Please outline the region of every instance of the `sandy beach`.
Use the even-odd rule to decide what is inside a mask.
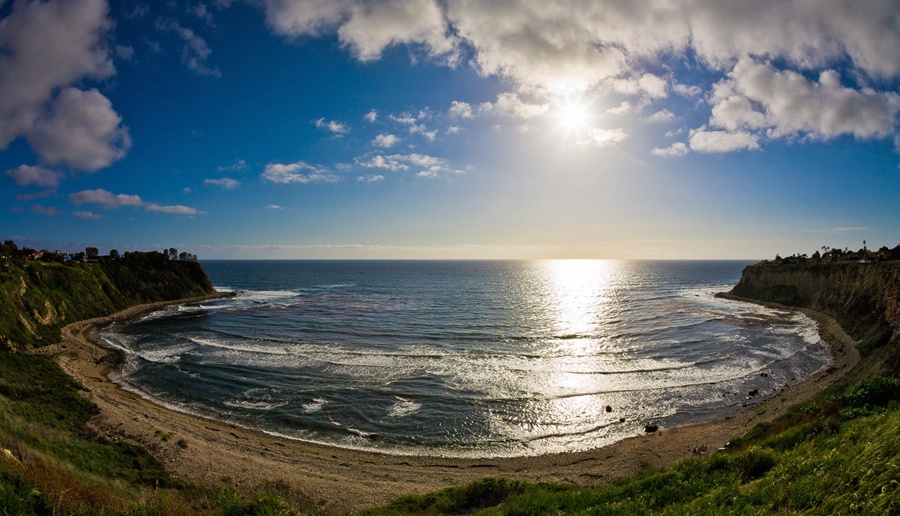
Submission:
[[[404,494],[423,493],[491,476],[532,481],[561,482],[592,486],[651,467],[669,467],[701,450],[715,451],[759,422],[772,420],[792,405],[808,400],[838,379],[860,360],[854,342],[832,318],[816,312],[800,310],[817,322],[821,338],[829,345],[834,359],[833,366],[783,390],[760,403],[753,404],[731,418],[675,428],[665,428],[590,451],[518,458],[467,459],[392,455],[355,451],[287,439],[167,409],[124,389],[108,378],[114,363],[112,353],[87,338],[92,328],[162,307],[166,302],[133,307],[113,315],[74,323],[63,329],[63,341],[46,351],[59,353],[61,366],[88,389],[86,396],[100,407],[101,413],[90,423],[110,439],[134,439],[149,449],[175,477],[212,487],[227,484],[250,487],[271,482],[286,485],[325,513],[338,514],[380,505]]]

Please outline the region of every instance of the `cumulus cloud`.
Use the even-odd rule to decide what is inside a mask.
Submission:
[[[364,119],[370,123],[372,123],[376,122],[378,116],[377,111],[373,109],[368,112],[364,117]]]
[[[705,128],[693,131],[689,139],[691,150],[703,153],[724,153],[742,150],[758,150],[760,147],[758,143],[758,137],[752,134],[740,131],[736,132],[713,130],[709,130]]]
[[[229,178],[222,178],[218,179],[208,178],[204,180],[204,185],[216,186],[220,187],[224,189],[233,189],[241,185],[239,181]]]
[[[143,200],[137,195],[115,194],[104,189],[95,189],[76,192],[69,195],[69,201],[76,205],[89,204],[97,204],[108,209],[114,209],[126,206],[143,206]]]
[[[45,162],[55,165],[66,165],[73,168],[91,171],[106,167],[125,156],[131,145],[131,139],[127,128],[121,124],[122,119],[113,109],[110,101],[95,89],[84,91],[74,88],[67,88],[60,93],[53,104],[51,112],[45,117],[37,120],[29,138],[32,145]]]
[[[266,165],[265,169],[261,176],[263,180],[279,184],[283,184],[298,183],[302,184],[317,183],[331,183],[339,181],[340,177],[323,167],[317,167],[310,165],[303,161],[299,161],[291,164],[271,163]]]
[[[15,183],[21,186],[36,186],[44,188],[50,188],[58,186],[63,176],[63,174],[54,170],[37,166],[22,165],[14,169],[7,170],[6,175],[13,179]]]
[[[103,216],[89,211],[74,211],[73,214],[75,217],[88,220],[98,220],[103,218]]]
[[[355,0],[265,0],[264,7],[268,23],[277,33],[290,37],[316,35],[333,31],[337,33],[342,43],[362,62],[378,58],[386,48],[401,44],[412,45],[423,48],[429,56],[442,58],[451,63],[456,62],[457,50],[456,39],[447,29],[441,7],[434,0],[386,0],[378,2],[359,2]]]
[[[549,111],[550,105],[549,103],[538,104],[525,102],[515,93],[511,93],[507,92],[499,95],[497,99],[494,103],[487,102],[480,104],[480,112],[517,118],[531,118],[545,114]]]
[[[645,121],[654,123],[665,122],[673,120],[675,117],[674,113],[666,109],[663,109],[647,117],[646,117]]]
[[[587,133],[585,138],[576,141],[576,146],[595,147],[603,147],[615,144],[624,141],[628,135],[622,128],[610,129],[592,128]]]
[[[893,134],[895,121],[900,110],[900,95],[893,92],[878,92],[870,88],[854,89],[843,86],[838,73],[832,70],[826,70],[820,73],[817,81],[811,80],[796,72],[779,70],[769,63],[761,63],[748,58],[740,60],[727,77],[716,84],[711,101],[713,105],[710,125],[732,131],[765,131],[768,137],[805,136],[815,139],[826,139],[847,134],[863,139],[888,137]]]
[[[160,213],[184,215],[195,215],[201,213],[199,210],[187,206],[179,205],[161,205],[154,203],[149,203],[144,206],[146,211]]]
[[[399,138],[392,134],[379,134],[372,140],[372,144],[383,148],[387,148],[391,147],[399,142]]]
[[[566,0],[485,2],[478,0],[386,0],[378,2],[351,0],[261,0],[269,24],[277,33],[291,37],[334,33],[359,60],[373,60],[391,45],[409,45],[424,48],[430,56],[451,56],[464,47],[476,72],[505,80],[513,90],[495,103],[485,103],[478,112],[532,117],[543,111],[522,109],[518,95],[531,95],[541,107],[543,100],[574,93],[611,91],[640,98],[639,107],[667,96],[669,91],[691,99],[707,93],[698,85],[682,84],[672,75],[659,75],[657,63],[684,56],[718,75],[729,74],[716,88],[710,127],[727,130],[722,134],[699,131],[696,142],[732,142],[714,147],[753,148],[761,139],[803,136],[826,138],[847,133],[859,138],[885,138],[895,134],[896,101],[892,92],[876,89],[900,77],[900,34],[896,0],[834,0],[826,2],[803,0],[695,0],[688,2],[660,2],[656,0]],[[451,115],[469,116],[463,104],[451,106]],[[624,103],[614,110],[621,114],[632,109]],[[854,84],[840,84],[840,77],[853,77]],[[827,70],[840,67],[841,75]],[[767,89],[763,77],[772,81]]]
[[[44,2],[14,2],[9,13],[0,24],[0,107],[0,149],[5,149],[10,142],[20,136],[27,139],[41,162],[64,165],[91,171],[107,166],[124,155],[131,144],[128,132],[106,98],[96,90],[82,91],[69,86],[87,79],[106,79],[115,72],[105,41],[112,25],[108,17],[108,6],[105,0],[87,0],[67,2],[57,0]]]
[[[317,128],[329,131],[337,135],[341,135],[349,132],[349,128],[345,124],[335,121],[331,120],[327,120],[323,117],[324,118],[316,119],[314,123]]]
[[[451,106],[449,110],[449,114],[456,117],[463,118],[472,118],[474,115],[471,104],[461,101],[452,101]]]
[[[655,148],[651,150],[651,154],[664,157],[675,157],[682,156],[689,153],[691,151],[684,142],[676,142],[668,147],[662,148]]]
[[[96,204],[108,209],[115,209],[123,207],[141,207],[150,212],[155,212],[185,215],[194,215],[204,213],[191,207],[179,205],[162,205],[155,203],[146,203],[139,195],[115,194],[104,189],[94,189],[76,192],[69,195],[69,201],[73,204],[77,205],[90,204]]]
[[[360,182],[365,182],[367,183],[383,181],[386,178],[380,174],[374,174],[376,175],[358,176],[357,181]]]
[[[57,207],[51,206],[36,205],[32,205],[30,210],[34,213],[40,214],[51,217],[59,215],[61,212]]]
[[[376,155],[367,160],[357,160],[357,165],[367,168],[372,168],[389,170],[394,172],[401,171],[417,170],[416,175],[422,177],[433,177],[443,173],[451,173],[456,174],[465,173],[464,170],[455,169],[449,166],[445,160],[433,156],[415,153],[412,154]]]

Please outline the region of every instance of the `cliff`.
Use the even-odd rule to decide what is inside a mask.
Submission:
[[[108,314],[137,304],[172,300],[214,294],[215,290],[201,265],[196,262],[168,260],[160,253],[126,253],[123,258],[114,260],[105,258],[97,262],[66,265],[56,263],[7,259],[0,262],[0,350],[28,349],[59,342],[61,328],[71,322]]]
[[[737,296],[795,307],[809,308],[827,314],[836,320],[848,334],[858,341],[863,360],[858,367],[859,376],[874,374],[900,375],[900,261],[871,263],[799,264],[783,264],[761,263],[746,267],[739,282],[730,293]]]

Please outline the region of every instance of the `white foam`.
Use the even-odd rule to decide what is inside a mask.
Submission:
[[[396,397],[397,400],[388,412],[387,417],[390,418],[400,418],[414,414],[418,412],[422,408],[422,404],[414,401],[408,400],[398,397]]]
[[[302,404],[303,411],[308,414],[320,411],[327,403],[327,400],[320,398],[314,398],[311,402]]]

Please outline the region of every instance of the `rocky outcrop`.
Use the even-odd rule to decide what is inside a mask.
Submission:
[[[0,267],[0,350],[29,349],[59,342],[61,328],[71,322],[109,314],[137,304],[173,300],[214,294],[215,290],[201,265],[196,262],[167,260],[161,253],[126,253],[125,257],[115,260],[102,258],[99,262],[65,265],[57,263],[5,259]]]
[[[764,262],[746,267],[739,282],[730,293],[737,296],[795,307],[809,308],[832,316],[859,344],[859,349],[864,358],[862,366],[880,374],[900,374],[900,262],[815,264],[776,264]]]

